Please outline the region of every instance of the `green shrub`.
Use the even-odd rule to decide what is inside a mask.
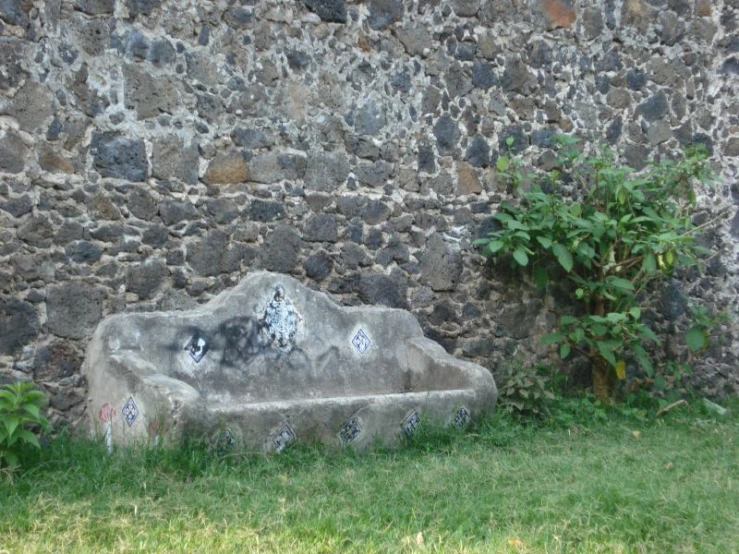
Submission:
[[[561,313],[554,333],[543,338],[544,343],[556,345],[562,360],[577,352],[591,361],[593,386],[596,397],[602,402],[610,402],[618,383],[625,380],[627,363],[638,364],[651,379],[656,375],[648,344],[658,344],[659,338],[643,318],[649,289],[655,281],[674,274],[679,267],[699,264],[702,256],[712,254],[697,243],[696,236],[716,219],[697,226],[693,220],[696,199],[694,183],[708,181],[709,175],[705,149],[688,149],[681,159],[653,164],[641,174],[619,164],[608,149],[588,157],[575,148],[576,139],[559,136],[560,149],[555,169],[545,173],[523,174],[521,159],[500,156],[497,163],[498,172],[520,196],[518,201],[505,202],[496,216],[502,227],[476,242],[486,256],[510,260],[511,264],[531,271],[532,280],[545,289],[550,279],[566,284],[565,289],[572,291],[573,313]],[[695,351],[705,348],[707,341],[705,326],[699,320],[686,335],[688,349]]]
[[[513,363],[503,365],[496,374],[499,396],[498,401],[500,408],[515,416],[541,418],[549,413],[548,403],[556,398],[550,388],[549,369],[542,365],[529,366]]]
[[[11,384],[7,384],[0,388],[0,467],[6,466],[8,470],[13,471],[19,467],[19,456],[23,449],[29,446],[39,448],[38,432],[48,429],[49,420],[41,414],[41,407],[45,399],[44,393],[35,389],[34,384],[29,382],[19,382]]]

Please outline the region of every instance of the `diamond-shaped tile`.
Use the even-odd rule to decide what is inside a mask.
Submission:
[[[133,425],[139,414],[139,410],[133,398],[134,397],[129,397],[125,403],[122,408],[122,414],[125,420],[129,427]]]
[[[296,437],[294,432],[288,423],[283,423],[279,430],[271,435],[271,440],[276,452],[280,453],[296,441]]]
[[[401,425],[401,428],[407,436],[411,436],[416,430],[419,426],[421,422],[420,415],[415,409],[410,412]]]
[[[371,344],[371,341],[367,334],[361,329],[359,329],[352,339],[352,344],[361,355],[362,355],[367,351]]]
[[[344,425],[339,432],[339,436],[344,444],[348,444],[352,442],[360,435],[361,431],[361,426],[356,418],[350,418]]]
[[[209,349],[207,342],[203,337],[196,333],[193,335],[184,348],[190,355],[193,360],[197,363],[202,359]]]
[[[470,418],[470,414],[468,410],[463,406],[456,411],[452,423],[456,427],[460,428],[464,427],[468,422]]]

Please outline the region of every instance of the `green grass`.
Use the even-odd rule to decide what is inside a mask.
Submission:
[[[739,553],[739,405],[735,405],[730,416],[721,419],[684,411],[645,425],[622,420],[572,429],[546,429],[520,426],[500,416],[463,437],[432,433],[397,451],[380,451],[361,456],[304,447],[274,457],[249,456],[218,459],[199,448],[119,452],[108,458],[99,445],[81,440],[57,440],[30,461],[32,469],[0,484],[0,552],[203,552],[315,553],[319,552],[600,553]]]

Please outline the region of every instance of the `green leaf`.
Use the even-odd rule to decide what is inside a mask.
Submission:
[[[494,241],[490,241],[487,247],[489,251],[493,254],[497,253],[500,250],[505,246],[504,242],[500,240],[492,240]]]
[[[42,402],[45,397],[44,393],[40,391],[33,390],[28,392],[24,394],[24,402]]]
[[[615,277],[609,277],[607,280],[610,285],[617,289],[624,291],[634,291],[634,285],[629,280],[621,278]]]
[[[510,136],[506,138],[505,143],[508,147],[512,146],[514,143],[514,137]]]
[[[626,316],[624,314],[617,312],[611,312],[606,315],[606,318],[609,322],[614,323],[618,323],[626,320]]]
[[[582,214],[582,207],[580,203],[577,202],[570,204],[569,211],[573,216],[578,217]]]
[[[2,421],[7,431],[8,436],[11,437],[19,424],[21,420],[16,416],[7,416],[2,419]]]
[[[501,156],[497,159],[496,163],[496,167],[498,171],[503,172],[507,171],[509,167],[509,160],[507,156]]]
[[[557,243],[552,246],[553,253],[562,267],[568,272],[572,271],[573,265],[573,260],[571,255],[567,248],[561,244]]]
[[[514,219],[507,221],[507,225],[509,229],[513,230],[517,230],[528,231],[530,228],[526,225]]]
[[[536,239],[541,245],[543,248],[548,249],[550,248],[552,244],[552,240],[546,237],[542,236],[537,236]]]
[[[541,345],[549,345],[557,343],[561,341],[565,336],[561,333],[553,333],[542,336],[541,341]]]
[[[25,429],[18,430],[18,437],[23,440],[23,441],[36,447],[36,448],[40,448],[40,445],[37,436],[32,433],[32,432]]]
[[[653,377],[654,373],[653,366],[651,360],[645,350],[641,346],[635,345],[632,348],[633,352],[639,363],[649,377]]]
[[[640,325],[639,332],[642,337],[655,343],[659,343],[660,342],[658,337],[651,328],[646,325]]]
[[[513,256],[517,263],[522,266],[526,266],[528,264],[529,260],[527,255],[523,248],[519,247],[513,252]]]
[[[567,343],[562,343],[559,350],[560,356],[563,360],[567,358],[571,351],[571,346]]]
[[[578,245],[577,249],[577,253],[581,256],[586,258],[590,260],[594,258],[596,254],[594,249],[590,245],[585,242],[583,242]]]
[[[7,462],[8,469],[13,470],[19,467],[19,461],[17,455],[11,452],[6,452],[2,454]]]
[[[707,339],[704,331],[697,327],[692,327],[686,335],[686,342],[688,346],[691,351],[696,352],[704,348],[707,343]]]
[[[34,404],[25,404],[23,407],[24,410],[30,414],[36,419],[40,418],[40,407]]]
[[[617,363],[613,350],[607,342],[603,341],[597,341],[596,345],[602,357],[608,361],[613,367]]]
[[[565,326],[580,322],[578,321],[580,320],[576,317],[568,315],[563,315],[560,319],[560,324],[561,326]]]
[[[641,312],[640,308],[636,307],[632,307],[629,311],[629,313],[632,317],[633,319],[638,320],[639,320],[641,316]]]
[[[540,265],[533,269],[532,277],[536,285],[539,289],[545,289],[548,283],[548,274],[546,268]]]

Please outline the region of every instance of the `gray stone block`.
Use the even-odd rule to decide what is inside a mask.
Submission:
[[[36,338],[39,328],[39,319],[37,311],[31,304],[10,296],[0,296],[0,354],[7,355],[15,355],[27,344]]]
[[[421,259],[421,274],[424,282],[436,291],[454,290],[461,276],[463,267],[461,252],[457,249],[447,244],[439,234],[434,233],[427,241],[426,249]]]
[[[114,132],[105,132],[101,133],[95,132],[92,137],[91,148],[95,167],[103,177],[109,177],[141,182],[148,178],[149,173],[145,146],[143,140],[131,139]]]
[[[377,444],[395,444],[401,436],[413,434],[425,422],[462,426],[469,420],[494,409],[498,392],[489,369],[453,358],[442,347],[423,336],[422,328],[409,312],[381,307],[343,308],[326,295],[309,289],[287,276],[258,272],[244,279],[235,289],[224,292],[209,303],[191,311],[162,312],[115,315],[100,324],[87,349],[82,371],[89,382],[87,413],[91,431],[115,444],[159,443],[184,437],[203,437],[215,446],[280,452],[298,440],[361,449]]]
[[[74,339],[82,339],[92,332],[95,326],[102,318],[105,295],[103,288],[76,281],[56,286],[49,287],[47,299],[47,329],[49,333],[62,337]]]
[[[346,180],[349,174],[349,165],[345,155],[338,153],[314,153],[309,155],[305,175],[305,185],[307,189],[330,192],[335,190],[341,186]]]
[[[0,172],[5,172],[14,174],[18,174],[24,170],[28,149],[18,135],[12,132],[5,132],[4,136],[0,136]]]

